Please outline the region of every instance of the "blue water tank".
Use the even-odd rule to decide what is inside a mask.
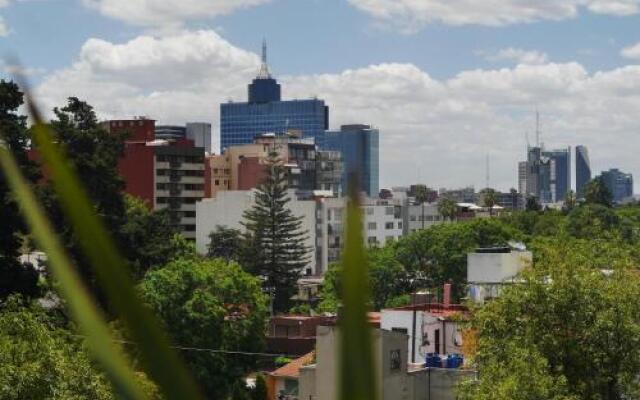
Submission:
[[[442,366],[442,360],[439,354],[437,353],[428,353],[426,356],[426,361],[425,365],[426,367],[435,368],[441,368]]]
[[[463,356],[459,354],[451,354],[447,356],[445,364],[447,369],[448,368],[460,368],[463,364]]]

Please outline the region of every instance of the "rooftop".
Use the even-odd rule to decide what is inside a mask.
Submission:
[[[313,363],[315,353],[316,352],[312,351],[299,358],[296,359],[285,365],[270,373],[270,375],[275,377],[298,378],[299,376],[299,372],[300,368],[306,365]]]

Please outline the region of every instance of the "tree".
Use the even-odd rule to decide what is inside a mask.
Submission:
[[[248,242],[251,249],[251,265],[244,265],[251,272],[264,278],[265,287],[274,291],[273,304],[274,312],[287,311],[290,307],[290,299],[295,292],[297,281],[303,268],[307,265],[309,258],[308,254],[309,250],[304,244],[307,233],[301,229],[302,217],[295,217],[288,206],[290,199],[287,192],[287,180],[286,169],[274,151],[269,155],[266,166],[267,172],[265,179],[259,186],[255,194],[255,202],[252,208],[244,212],[244,225],[248,233]]]
[[[525,207],[526,211],[533,211],[537,212],[542,210],[542,207],[538,200],[535,196],[528,196],[526,200],[526,202]]]
[[[490,216],[491,215],[493,215],[493,209],[494,207],[497,203],[498,197],[497,199],[497,194],[495,190],[490,188],[488,188],[483,191],[483,205],[489,209]]]
[[[13,296],[0,309],[0,399],[69,399],[74,398],[115,399],[107,380],[93,365],[79,338],[62,328],[57,321],[37,306],[23,307],[23,301]]]
[[[227,261],[227,262],[234,261],[242,263],[243,246],[244,238],[242,234],[239,230],[218,225],[209,235],[210,242],[208,248],[207,256],[211,258],[221,258]]]
[[[613,199],[613,195],[607,187],[602,177],[598,177],[588,182],[584,189],[585,195],[585,199],[586,203],[593,204],[599,204],[608,207],[612,206]]]
[[[610,237],[616,233],[615,230],[620,226],[620,219],[613,210],[597,203],[595,204],[586,204],[571,211],[567,217],[567,229],[570,234],[579,238],[600,238],[604,236]]]
[[[172,259],[177,251],[173,237],[177,232],[170,222],[167,211],[154,211],[149,209],[145,202],[132,196],[125,195],[126,220],[120,229],[120,233],[123,244],[124,254],[131,261],[131,265],[135,279],[139,280],[152,267],[164,265]]]
[[[436,225],[424,230],[419,231],[400,239],[395,246],[395,258],[418,283],[422,288],[433,289],[440,289],[444,283],[454,283],[454,296],[461,297],[464,293],[464,282],[466,281],[467,253],[475,250],[477,247],[507,245],[510,240],[520,240],[522,235],[519,231],[505,224],[499,219],[479,219],[453,224]]]
[[[65,151],[67,159],[74,169],[97,213],[103,220],[107,229],[121,247],[125,247],[126,240],[122,238],[122,228],[126,221],[126,206],[123,194],[124,184],[117,170],[117,165],[124,148],[124,137],[109,133],[99,125],[93,108],[83,101],[71,96],[64,108],[54,108],[55,119],[50,122],[55,139]],[[104,299],[97,285],[93,271],[82,252],[70,222],[63,213],[50,180],[44,182],[41,199],[47,210],[50,219],[73,259],[83,280],[99,299]]]
[[[263,374],[259,374],[256,376],[255,387],[252,391],[251,396],[251,400],[266,400],[268,395],[266,381]]]
[[[572,210],[576,207],[577,203],[577,198],[576,193],[572,190],[568,190],[565,197],[564,206],[563,208],[567,211],[571,211]]]
[[[36,297],[40,292],[38,285],[39,274],[32,266],[21,264],[18,259],[24,236],[28,231],[24,220],[14,199],[5,176],[0,172],[0,219],[2,227],[0,229],[0,302],[13,293],[21,294],[27,297]],[[18,114],[17,110],[23,103],[23,94],[15,83],[0,80],[0,146],[5,146],[12,152],[23,172],[30,180],[35,181],[38,176],[35,166],[28,158],[29,139],[26,127],[26,117]]]
[[[457,211],[457,204],[452,200],[448,198],[442,198],[438,204],[438,212],[440,213],[444,220],[448,220],[452,221],[456,217]]]
[[[618,400],[626,398],[637,398],[640,386],[637,377],[640,372],[640,304],[631,300],[640,296],[640,279],[634,271],[621,266],[609,275],[589,265],[590,261],[570,245],[557,245],[537,261],[535,268],[526,270],[522,277],[522,284],[506,287],[498,298],[475,314],[473,324],[479,331],[479,347],[475,359],[479,372],[479,381],[463,389],[465,399],[591,399]]]
[[[266,300],[260,289],[260,281],[244,271],[237,264],[227,263],[220,259],[212,260],[200,259],[178,259],[161,268],[150,270],[139,285],[143,299],[161,319],[175,345],[216,350],[222,352],[191,351],[182,353],[195,378],[205,390],[208,398],[225,399],[230,395],[235,385],[240,384],[245,373],[255,366],[256,357],[227,354],[223,351],[259,352],[263,350],[266,314]]]

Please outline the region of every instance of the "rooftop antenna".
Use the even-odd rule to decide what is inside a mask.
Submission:
[[[540,147],[541,144],[540,139],[540,117],[539,112],[537,106],[536,109],[536,146],[539,147]]]
[[[486,188],[490,188],[490,157],[488,152],[486,155]]]
[[[266,38],[263,38],[262,48],[261,59],[261,65],[260,70],[258,76],[258,78],[263,79],[267,79],[271,78],[267,62],[267,45]]]

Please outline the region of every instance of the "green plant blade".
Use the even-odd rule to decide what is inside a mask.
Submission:
[[[367,320],[369,294],[368,269],[366,256],[363,244],[361,211],[359,204],[357,191],[352,188],[348,206],[346,229],[346,239],[343,257],[342,287],[342,299],[343,309],[340,318],[340,400],[377,400],[377,387],[374,377],[374,369],[373,348],[370,325]]]
[[[10,186],[19,202],[22,211],[31,228],[32,233],[42,250],[46,252],[52,271],[60,282],[60,288],[81,331],[86,337],[86,342],[89,349],[95,358],[101,365],[120,396],[129,399],[144,399],[145,397],[135,382],[134,375],[119,347],[115,345],[111,337],[105,320],[93,302],[67,257],[42,208],[37,201],[33,192],[22,175],[13,156],[8,149],[4,148],[0,141],[0,164]]]
[[[40,153],[44,168],[48,171],[61,207],[71,223],[83,251],[96,273],[96,277],[110,304],[122,320],[138,346],[142,359],[142,365],[149,376],[156,382],[167,399],[194,399],[201,398],[199,391],[180,358],[171,348],[168,338],[160,327],[158,320],[144,305],[137,294],[125,260],[121,255],[102,222],[95,212],[81,182],[67,161],[62,149],[55,142],[52,130],[44,122],[30,95],[25,91],[29,111],[34,122],[33,129],[33,137]]]

